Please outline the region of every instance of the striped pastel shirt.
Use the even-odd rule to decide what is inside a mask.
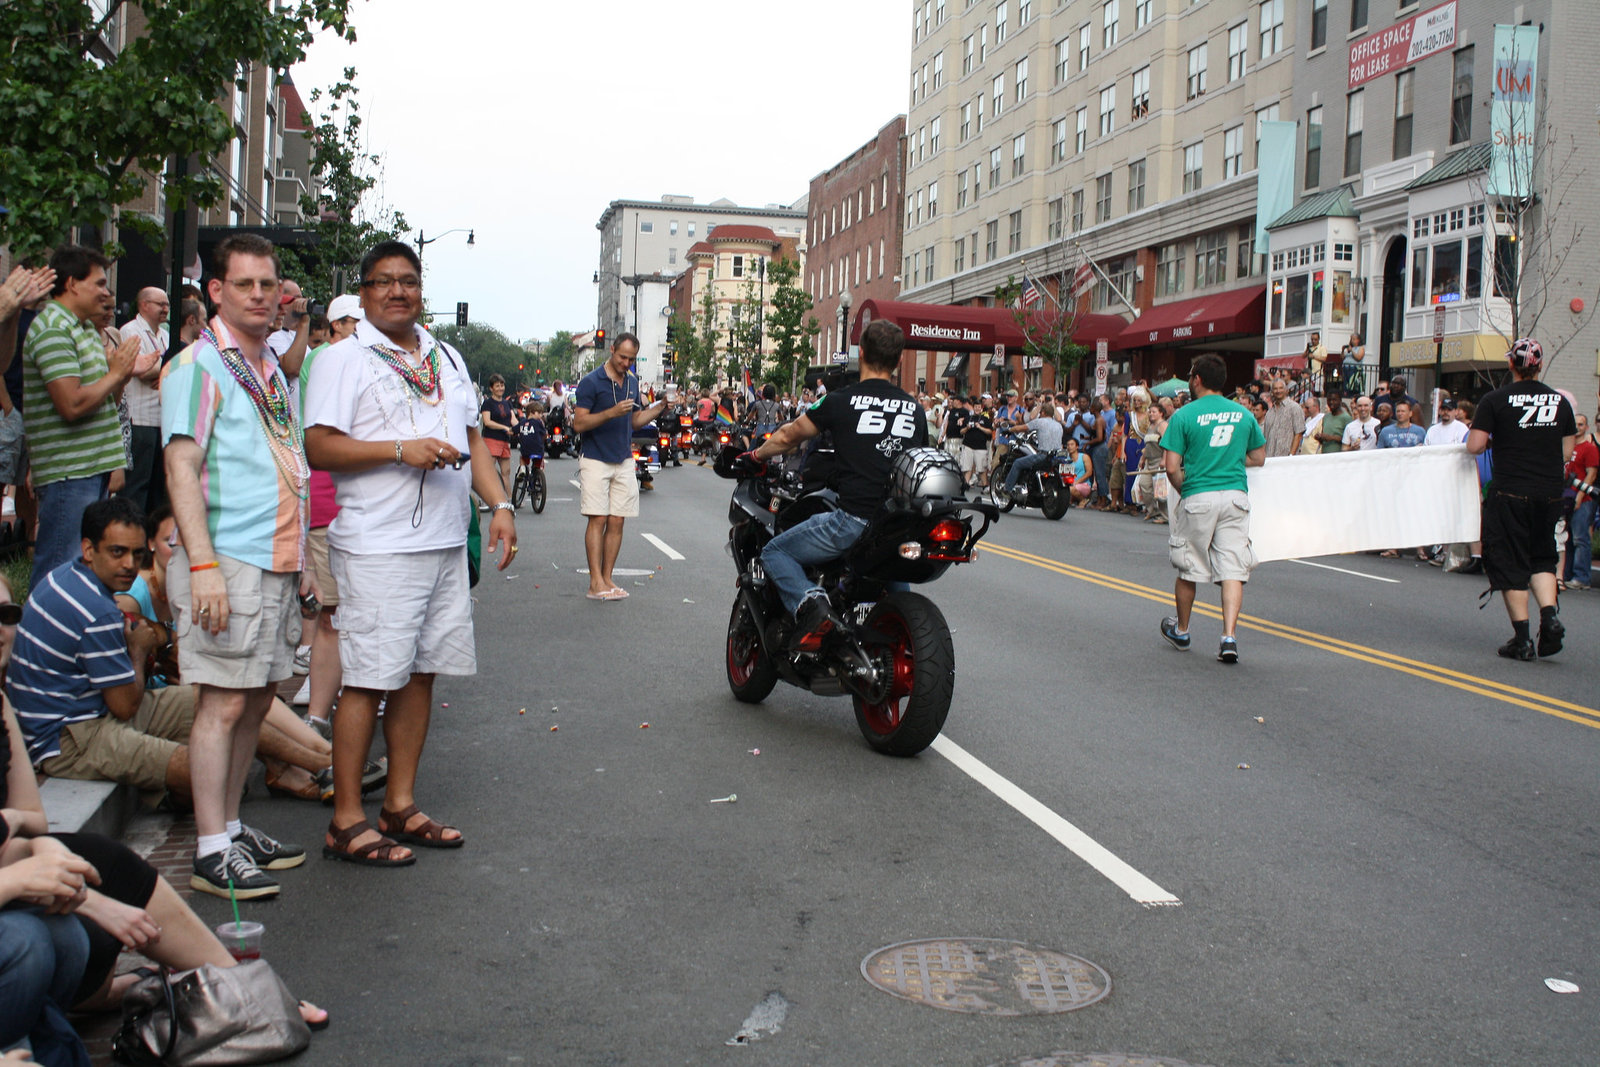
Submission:
[[[206,452],[200,479],[213,551],[271,572],[292,573],[303,570],[307,512],[304,489],[296,489],[280,470],[251,397],[228,370],[215,346],[203,339],[183,350],[171,363],[161,387],[162,442],[177,436],[190,437]],[[269,374],[278,375],[276,359],[266,348],[262,351]],[[219,319],[212,324],[224,345],[232,341]]]
[[[107,713],[102,691],[137,679],[123,633],[124,617],[108,589],[80,559],[57,567],[35,588],[25,604],[6,678],[6,692],[14,707],[33,765],[60,753],[60,733],[67,724],[99,718]]]
[[[125,467],[126,461],[116,401],[109,395],[90,412],[71,423],[62,417],[49,397],[47,383],[64,378],[76,378],[86,386],[109,373],[104,345],[95,328],[82,322],[58,301],[51,300],[34,320],[28,331],[23,350],[24,427],[28,438],[35,487],[66,479],[93,476]]]

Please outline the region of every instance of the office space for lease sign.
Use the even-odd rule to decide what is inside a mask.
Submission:
[[[1402,70],[1430,56],[1453,48],[1456,40],[1457,0],[1449,1],[1353,43],[1350,48],[1348,88],[1352,90],[1373,79]]]

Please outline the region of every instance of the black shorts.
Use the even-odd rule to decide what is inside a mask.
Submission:
[[[1492,590],[1527,590],[1532,574],[1555,573],[1558,559],[1555,531],[1562,514],[1562,497],[1541,498],[1512,495],[1490,489],[1484,500],[1482,518],[1483,565]]]
[[[120,842],[98,834],[60,833],[51,835],[72,851],[95,866],[101,878],[99,891],[106,896],[132,907],[145,908],[154,894],[159,877],[157,870]],[[114,936],[89,919],[79,916],[90,941],[90,952],[84,975],[74,996],[74,1004],[79,1003],[98,990],[113,971],[124,946]]]

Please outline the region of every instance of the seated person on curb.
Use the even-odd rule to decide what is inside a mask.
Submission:
[[[1064,431],[1062,425],[1054,416],[1054,406],[1048,401],[1041,405],[1038,416],[1025,424],[1027,429],[1037,434],[1038,453],[1019,457],[1010,466],[1004,486],[1004,493],[1008,496],[1015,491],[1016,485],[1023,473],[1048,466],[1056,460],[1055,452],[1061,448]]]
[[[31,762],[41,772],[56,777],[123,782],[154,794],[170,791],[185,801],[191,790],[187,741],[194,716],[195,688],[182,684],[147,691],[144,680],[150,653],[171,640],[167,628],[142,618],[128,619],[112,597],[129,589],[149,551],[143,519],[136,505],[123,498],[107,498],[86,507],[82,523],[82,559],[63,565],[40,580],[20,618],[18,651],[7,673],[6,690],[17,711]],[[317,773],[331,762],[331,747],[303,724],[293,738],[280,729],[262,731],[261,752]],[[297,718],[280,706],[288,721]]]
[[[861,331],[860,382],[835,389],[756,448],[740,457],[748,465],[759,466],[826,431],[830,431],[836,458],[834,481],[840,504],[839,510],[810,517],[771,540],[761,554],[764,568],[777,587],[784,605],[798,621],[790,644],[798,648],[814,647],[837,624],[824,591],[809,579],[804,568],[839,557],[859,539],[882,504],[896,455],[904,449],[929,445],[925,413],[912,396],[890,383],[906,341],[902,330],[891,322],[880,318]]]

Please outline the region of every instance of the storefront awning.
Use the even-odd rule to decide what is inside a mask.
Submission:
[[[953,352],[993,352],[997,344],[1004,346],[1008,355],[1022,354],[1028,341],[1011,308],[923,304],[870,299],[862,302],[857,317],[851,326],[851,344],[859,343],[861,332],[872,320],[885,319],[898,325],[906,333],[906,349]],[[1112,351],[1126,346],[1117,339],[1127,327],[1126,320],[1115,314],[1082,314],[1075,320],[1071,337],[1074,342],[1092,347],[1103,336]],[[1030,329],[1048,329],[1051,317],[1058,314],[1054,308],[1036,309],[1029,314]]]
[[[957,353],[950,358],[943,372],[943,377],[948,378],[965,377],[967,368],[968,355],[964,353]]]
[[[1128,329],[1128,321],[1120,315],[1103,313],[1086,313],[1079,316],[1074,324],[1072,342],[1094,349],[1099,338],[1107,339],[1109,352],[1125,347],[1119,336]]]
[[[986,371],[1004,371],[1006,368],[1006,358],[1001,356],[992,355],[986,366]]]
[[[1505,366],[1506,339],[1496,334],[1445,336],[1442,347],[1442,360],[1445,369],[1450,371],[1477,368],[1499,368]],[[1430,336],[1392,343],[1389,350],[1389,363],[1392,368],[1411,367],[1433,367],[1438,354]]]
[[[1263,358],[1255,361],[1255,366],[1258,373],[1263,370],[1286,368],[1293,370],[1302,370],[1307,368],[1307,356],[1301,353],[1291,355]]]
[[[1266,286],[1251,287],[1228,291],[1155,306],[1145,311],[1120,333],[1122,347],[1142,347],[1156,345],[1204,343],[1208,339],[1243,334],[1260,335],[1264,333]]]

